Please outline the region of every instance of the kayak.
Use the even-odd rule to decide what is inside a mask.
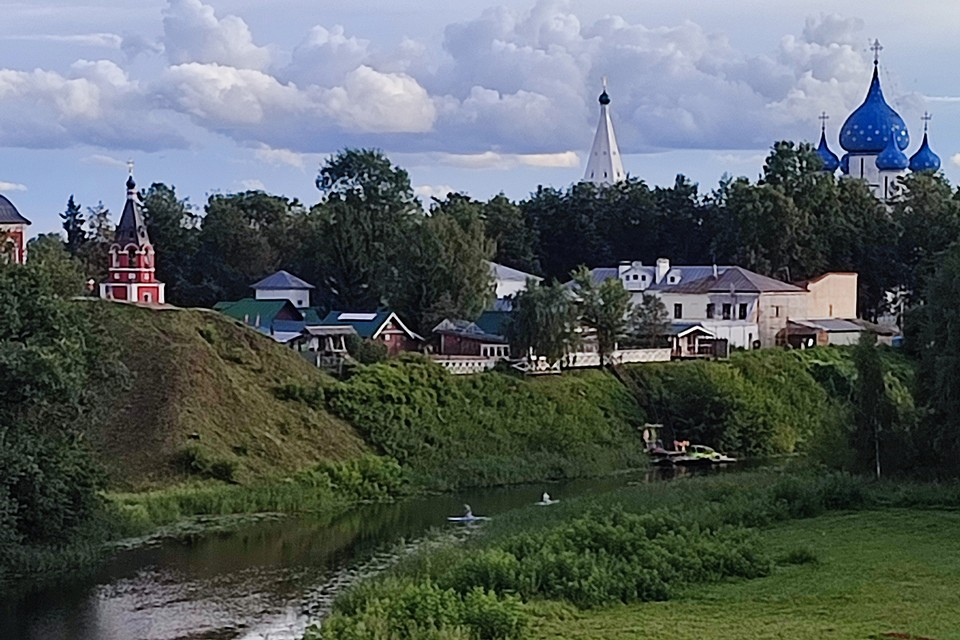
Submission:
[[[447,517],[447,520],[451,522],[467,522],[484,521],[489,519],[488,517],[471,515],[469,516],[453,516]]]

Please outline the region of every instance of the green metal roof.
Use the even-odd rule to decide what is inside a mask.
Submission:
[[[284,307],[288,306],[295,311],[297,310],[289,300],[259,300],[246,298],[237,301],[229,302],[219,302],[214,305],[214,309],[228,316],[251,326],[257,326],[257,320],[259,316],[259,327],[271,327],[276,317]]]

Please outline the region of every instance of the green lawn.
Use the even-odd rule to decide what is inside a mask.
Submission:
[[[593,611],[573,612],[569,608],[543,605],[543,618],[533,625],[535,638],[627,640],[645,638],[686,640],[801,639],[860,640],[889,637],[960,640],[960,511],[892,510],[827,515],[782,523],[763,532],[764,542],[778,557],[802,547],[813,551],[820,562],[813,564],[779,566],[771,576],[760,579],[691,588],[687,594],[672,601],[618,606]]]

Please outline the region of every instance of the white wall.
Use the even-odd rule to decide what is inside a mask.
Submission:
[[[261,290],[259,289],[255,291],[257,300],[289,300],[295,307],[300,308],[309,307],[310,300],[309,295],[309,290],[305,289],[279,289]]]
[[[495,284],[496,298],[500,299],[508,297],[526,289],[526,282],[518,280],[496,279]]]

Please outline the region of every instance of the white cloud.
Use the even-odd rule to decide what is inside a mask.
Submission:
[[[365,63],[369,54],[369,41],[346,35],[342,26],[337,25],[328,30],[320,24],[312,28],[305,39],[294,49],[290,64],[280,71],[278,76],[305,86],[309,84],[331,86],[341,83],[348,73]]]
[[[88,163],[101,165],[105,166],[122,168],[126,169],[128,166],[127,161],[103,154],[92,154],[83,158],[82,161]]]
[[[266,188],[263,182],[258,179],[248,179],[246,180],[242,180],[238,183],[242,189],[246,191],[266,191]]]
[[[288,149],[276,149],[272,148],[267,145],[262,145],[253,153],[256,159],[263,162],[274,165],[283,165],[293,167],[302,170],[305,168],[307,154],[295,152]]]
[[[321,102],[325,113],[348,131],[366,133],[422,133],[431,129],[437,116],[436,107],[424,88],[414,78],[402,73],[382,73],[362,64],[346,75],[343,85],[329,90],[320,90]]]
[[[255,45],[249,28],[245,21],[233,14],[218,19],[212,6],[204,4],[199,0],[170,0],[164,12],[163,25],[164,32],[162,41],[169,60],[174,64],[192,63],[214,63],[250,69],[262,70],[270,63],[271,55],[267,48]]]
[[[445,185],[424,185],[414,186],[413,190],[415,195],[420,198],[424,208],[429,209],[429,205],[434,197],[441,200],[445,199],[449,193],[456,193],[459,191],[452,186],[443,184]]]
[[[120,49],[123,39],[120,35],[112,33],[88,33],[84,34],[21,34],[2,36],[0,40],[46,42],[113,49]]]
[[[958,154],[954,154],[951,158],[951,162],[955,165],[960,167],[960,153],[956,153]]]
[[[0,180],[0,192],[21,191],[27,191],[27,186],[23,184],[19,183],[4,181]]]
[[[568,168],[580,166],[580,160],[576,153],[572,151],[542,154],[513,154],[488,151],[479,153],[467,154],[445,153],[432,153],[408,159],[415,164],[441,164],[469,169],[511,169],[521,166],[548,168]]]

